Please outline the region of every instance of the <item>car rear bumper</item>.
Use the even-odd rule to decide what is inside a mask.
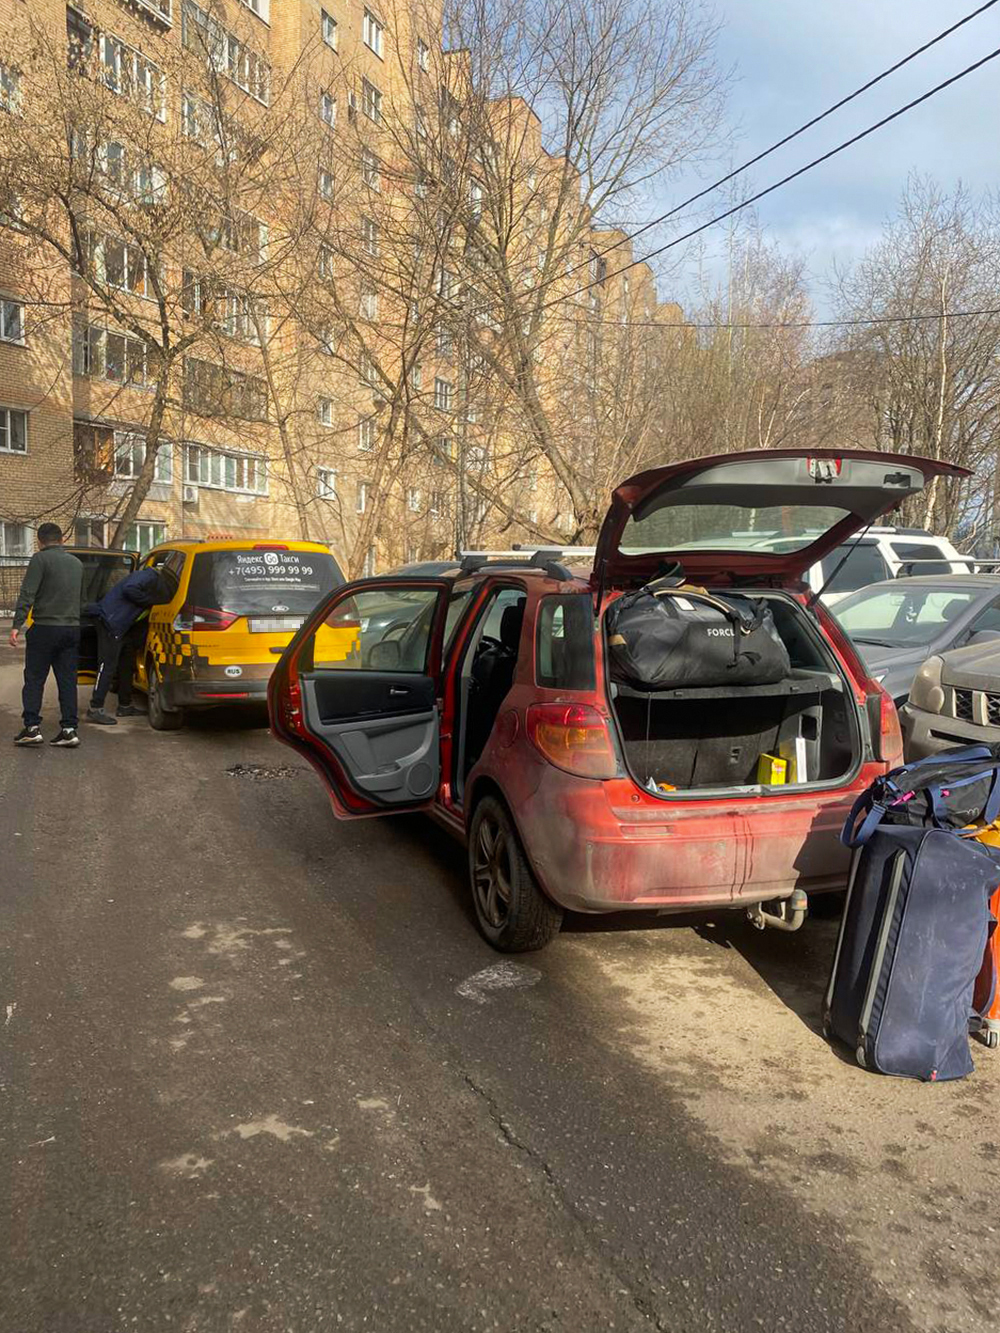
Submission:
[[[845,888],[851,853],[840,843],[840,832],[855,798],[877,774],[875,768],[856,779],[849,789],[782,797],[760,796],[722,801],[635,801],[632,783],[549,780],[544,776],[531,800],[513,809],[527,852],[546,893],[566,909],[591,913],[659,909],[713,908],[787,897],[796,887],[810,893],[833,892]]]
[[[916,708],[909,702],[899,710],[905,753],[908,760],[923,758],[953,747],[979,743],[995,744],[1000,743],[1000,728],[986,726],[932,713]]]
[[[226,681],[183,681],[163,682],[161,688],[164,707],[172,710],[246,703],[253,704],[266,704],[268,680],[251,679]]]

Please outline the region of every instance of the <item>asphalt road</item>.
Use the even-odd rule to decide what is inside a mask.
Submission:
[[[313,774],[270,740],[259,718],[217,714],[163,736],[137,718],[112,729],[85,728],[79,751],[18,752],[0,736],[0,1236],[0,1329],[7,1333],[377,1330],[796,1330],[977,1330],[995,1327],[1000,1285],[999,1057],[979,1048],[976,1074],[960,1085],[912,1085],[864,1074],[820,1039],[817,1013],[834,927],[810,921],[799,937],[756,933],[737,921],[573,922],[545,953],[503,964],[475,932],[466,898],[462,850],[419,817],[337,824]],[[17,730],[17,658],[0,652],[0,734]]]

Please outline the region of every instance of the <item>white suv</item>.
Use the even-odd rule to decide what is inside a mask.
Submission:
[[[972,558],[961,555],[947,539],[934,536],[921,529],[890,527],[873,527],[857,542],[846,542],[809,568],[805,579],[815,591],[825,588],[823,602],[831,607],[848,594],[876,582],[908,575],[972,574],[977,566]]]

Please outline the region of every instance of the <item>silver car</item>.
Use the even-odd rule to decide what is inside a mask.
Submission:
[[[880,683],[899,706],[906,701],[917,671],[927,659],[973,643],[1000,644],[1000,577],[993,575],[953,575],[943,574],[898,579],[876,583],[844,598],[834,609],[835,616],[851,638],[876,681]]]

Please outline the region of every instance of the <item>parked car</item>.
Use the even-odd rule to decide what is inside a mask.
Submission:
[[[362,651],[366,656],[373,645],[388,637],[393,637],[403,632],[423,607],[423,601],[409,592],[403,591],[387,595],[381,604],[372,603],[366,606],[366,614],[360,626],[362,633]],[[390,571],[390,575],[402,575],[406,577],[450,575],[457,575],[460,569],[460,562],[455,560],[411,563]]]
[[[680,462],[631,477],[614,492],[591,568],[569,569],[547,551],[522,561],[469,559],[456,575],[385,576],[357,581],[337,590],[308,618],[280,659],[267,692],[274,735],[313,763],[341,819],[422,809],[467,843],[470,891],[480,929],[492,945],[507,952],[539,948],[557,933],[565,909],[596,913],[631,909],[750,908],[762,925],[779,917],[787,928],[800,921],[797,890],[820,894],[844,888],[848,855],[837,837],[853,799],[902,755],[897,712],[829,611],[809,606],[801,575],[850,536],[921,490],[932,476],[965,474],[949,465],[918,457],[775,450]],[[637,697],[611,678],[605,639],[605,614],[618,597],[676,563],[693,585],[760,596],[789,652],[792,672],[780,685],[675,689]],[[421,597],[424,609],[402,633],[360,651],[362,665],[327,655],[322,631],[348,615],[363,625],[368,607],[404,593]],[[804,739],[803,769],[789,786],[765,785],[758,776],[758,759],[794,730]],[[785,534],[803,533],[797,550],[755,549],[756,533],[780,525]]]
[[[944,575],[916,577],[877,583],[852,594],[837,603],[834,614],[858,648],[875,680],[886,689],[899,707],[907,700],[915,673],[929,655],[937,655],[972,642],[1000,640],[1000,575]]]
[[[142,565],[162,569],[177,590],[170,602],[151,609],[146,645],[135,661],[135,684],[147,693],[149,724],[159,731],[182,727],[186,711],[228,704],[261,703],[266,699],[267,684],[278,657],[308,614],[345,580],[328,547],[312,542],[269,540],[202,541],[181,539],[163,543],[148,554]],[[325,653],[345,661],[357,653],[359,626],[349,619],[339,623],[333,620],[322,628]]]
[[[907,756],[914,759],[925,757],[950,747],[979,743],[1000,744],[1000,635],[941,655],[930,656],[916,674],[907,704],[899,711]]]
[[[833,607],[854,591],[883,580],[906,576],[968,574],[975,571],[975,561],[961,554],[947,539],[935,536],[921,529],[885,526],[871,528],[863,538],[842,543],[806,570],[806,580],[815,591],[823,590],[824,603]]]

